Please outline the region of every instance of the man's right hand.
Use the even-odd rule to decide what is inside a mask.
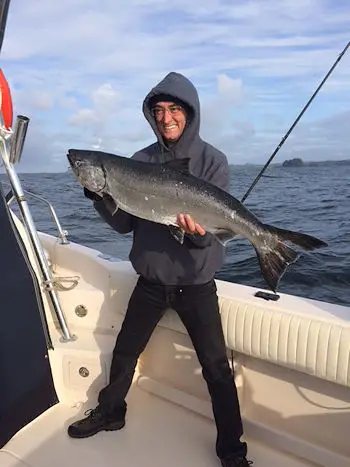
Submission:
[[[91,191],[84,187],[84,195],[85,197],[94,201],[98,201],[102,200],[102,197],[98,195],[98,194]]]

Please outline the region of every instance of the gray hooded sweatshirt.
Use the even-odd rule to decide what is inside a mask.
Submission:
[[[212,183],[227,191],[229,187],[229,169],[226,156],[215,148],[201,139],[199,135],[200,121],[200,105],[197,91],[191,82],[180,74],[172,72],[167,75],[158,85],[154,87],[146,97],[143,104],[143,113],[151,126],[157,138],[157,142],[135,153],[132,157],[137,160],[149,162],[164,162],[173,159],[190,158],[189,168],[191,173],[196,176]],[[174,239],[167,226],[141,219],[119,210],[112,216],[106,208],[103,201],[94,201],[94,206],[101,216],[113,229],[122,234],[133,232],[133,242],[129,258],[136,272],[149,281],[166,285],[181,285],[202,284],[210,281],[221,267],[224,259],[224,249],[214,236],[207,232],[204,236],[198,235],[185,235],[185,239],[182,245]],[[168,148],[164,142],[159,132],[151,110],[151,101],[157,96],[169,96],[184,103],[189,112],[185,129],[181,137],[176,143]]]

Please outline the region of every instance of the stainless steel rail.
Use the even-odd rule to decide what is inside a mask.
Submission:
[[[54,221],[56,225],[61,244],[69,244],[69,242],[67,238],[68,236],[68,232],[67,230],[63,230],[57,215],[52,204],[49,201],[42,197],[38,195],[23,189],[23,192],[29,196],[34,198],[42,202],[48,206]],[[9,206],[11,203],[15,198],[15,197],[12,192],[12,194],[11,198],[6,202]],[[8,186],[12,189],[12,184],[5,182],[0,182],[4,185]]]
[[[12,162],[20,160],[29,121],[28,117],[18,116],[15,132],[5,129],[3,125],[0,126],[0,150],[4,166],[10,181],[11,186],[14,196],[18,203],[19,208],[23,218],[23,222],[34,256],[36,259],[42,278],[42,287],[47,294],[58,320],[62,333],[61,341],[70,341],[76,339],[70,332],[55,289],[53,279],[47,259],[39,238],[22,186]]]

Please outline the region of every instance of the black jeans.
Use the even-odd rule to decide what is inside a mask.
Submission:
[[[168,306],[177,311],[191,339],[202,368],[202,374],[207,384],[211,399],[217,430],[216,451],[219,458],[225,458],[237,455],[245,456],[247,451],[246,443],[240,441],[243,431],[237,391],[228,361],[220,316],[215,284],[214,280],[202,285],[179,286],[165,286],[151,283],[140,277],[131,296],[125,318],[117,338],[113,354],[109,384],[100,392],[98,401],[102,411],[111,418],[123,416],[126,411],[125,399],[131,384],[138,358],[145,348],[157,324]]]

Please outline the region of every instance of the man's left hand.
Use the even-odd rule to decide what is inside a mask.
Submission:
[[[190,215],[186,214],[179,214],[177,218],[177,222],[179,227],[184,230],[185,233],[190,234],[198,234],[202,236],[203,236],[207,233],[206,232],[203,228],[203,227],[196,223],[195,222]]]

